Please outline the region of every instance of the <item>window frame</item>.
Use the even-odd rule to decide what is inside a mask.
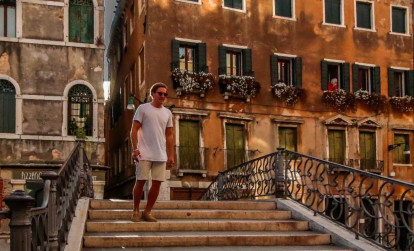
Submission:
[[[194,4],[200,5],[202,4],[201,0],[191,1],[193,0],[175,0],[176,2],[180,2]]]
[[[242,65],[242,51],[229,49],[226,49],[225,53],[226,55],[226,75],[233,76],[243,76]],[[237,57],[236,58],[236,64],[235,68],[236,72],[234,75],[233,70],[233,56]],[[227,64],[227,55],[230,55],[230,65]],[[230,73],[227,73],[227,71],[230,67]]]
[[[4,29],[3,34],[0,34],[0,37],[15,38],[17,37],[17,18],[18,20],[17,11],[17,1],[15,1],[14,4],[6,3],[0,4],[0,6],[3,6],[4,10],[4,14],[3,18],[4,24]],[[14,25],[14,36],[8,36],[7,34],[7,30],[9,18],[8,19],[7,11],[8,7],[14,7],[15,16]]]
[[[239,12],[246,13],[246,0],[241,0],[242,2],[243,7],[242,9],[238,9],[230,7],[225,6],[225,1],[223,0],[222,3],[222,8],[225,9]],[[182,1],[184,0],[180,0]]]
[[[199,72],[199,68],[197,60],[197,45],[195,44],[184,43],[180,43],[179,48],[179,56],[180,56],[180,49],[183,48],[184,48],[184,69],[181,68],[181,61],[180,57],[179,58],[180,62],[178,63],[180,64],[179,67],[180,70],[184,70],[190,72],[190,73]],[[190,71],[188,68],[188,64],[189,60],[188,55],[188,50],[193,50],[192,57],[192,62],[193,66],[191,67],[194,68]]]
[[[373,92],[381,93],[381,90],[376,90],[374,75],[374,70],[375,68],[379,68],[379,66],[372,64],[362,63],[358,62],[354,62],[353,65],[355,65],[358,67],[358,71],[362,68],[368,69],[369,77],[369,82],[368,84],[369,90],[365,90],[370,94],[375,93]],[[355,83],[354,80],[354,69],[352,65],[352,79],[353,77],[352,86],[354,88],[352,88],[354,92],[362,89],[357,89],[355,87],[357,84],[359,88],[359,76],[358,78],[358,82]],[[381,86],[378,87],[381,88]]]
[[[390,6],[390,34],[404,36],[410,36],[409,15],[410,15],[409,8],[406,6],[404,6],[392,4]],[[393,17],[392,12],[393,8],[397,8],[404,9],[406,10],[405,17],[405,29],[406,29],[405,33],[402,33],[393,31]]]
[[[354,3],[354,30],[368,31],[372,32],[376,32],[375,19],[375,8],[374,1],[368,0],[355,0]],[[357,4],[358,2],[371,4],[371,20],[370,18],[371,23],[371,27],[370,29],[368,28],[358,27],[357,10]]]
[[[279,53],[275,53],[272,55],[277,56],[277,65],[279,71],[279,68],[279,59],[284,60],[289,60],[290,62],[290,83],[288,84],[284,83],[288,86],[296,87],[297,85],[294,80],[295,80],[295,76],[297,73],[296,71],[295,60],[300,57],[296,56],[298,55],[285,54]],[[279,72],[278,70],[278,77],[279,79]],[[277,81],[279,84],[279,80],[278,78]]]
[[[282,19],[286,20],[297,21],[296,14],[296,2],[295,0],[291,0],[291,9],[292,7],[291,11],[292,15],[291,17],[287,17],[278,15],[276,15],[276,1],[278,0],[272,0],[273,10],[272,17],[275,18]]]
[[[341,5],[340,13],[341,17],[340,24],[328,23],[326,20],[326,14],[325,1],[327,0],[323,0],[323,23],[321,24],[325,25],[339,27],[345,28],[346,27],[345,22],[344,4],[344,0],[340,0],[341,2],[340,7]]]
[[[395,161],[396,155],[396,150],[398,149],[394,149],[393,152],[392,162],[394,166],[412,166],[411,161],[411,153],[406,156],[405,157],[403,152],[402,153],[403,157],[405,158],[407,163],[399,163]],[[393,133],[393,144],[401,143],[399,142],[395,142],[395,139],[397,135],[402,136],[405,138],[405,144],[408,144],[411,150],[410,138],[411,134],[410,132],[404,132],[398,131]],[[405,146],[403,145],[398,147],[404,149]],[[401,150],[403,151],[405,150]]]

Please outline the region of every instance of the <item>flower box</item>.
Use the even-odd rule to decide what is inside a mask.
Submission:
[[[355,99],[361,102],[377,112],[382,111],[387,100],[385,96],[380,94],[374,93],[370,93],[367,91],[363,90],[359,90],[354,93],[355,97]]]
[[[345,91],[341,89],[337,90],[331,91],[324,91],[322,96],[322,100],[325,105],[331,107],[335,108],[338,111],[342,112],[348,110],[355,110],[355,96],[351,93]]]
[[[402,97],[390,97],[389,102],[392,108],[397,111],[402,112],[410,112],[414,110],[414,98],[410,96],[406,96]]]
[[[249,102],[250,98],[254,97],[258,92],[260,88],[260,84],[256,81],[254,77],[250,76],[245,76],[223,75],[219,75],[219,79],[220,89],[223,94],[224,92],[224,98],[227,99],[230,97],[242,98]]]
[[[212,73],[198,72],[194,72],[194,73],[183,70],[177,68],[172,71],[173,86],[176,91],[178,97],[184,93],[195,93],[200,94],[201,97],[204,97],[206,91],[212,88],[214,84],[214,79]]]
[[[296,104],[298,101],[304,97],[305,92],[303,88],[289,86],[283,83],[278,83],[271,86],[273,94],[274,94],[276,98],[283,101],[287,104],[292,106]]]

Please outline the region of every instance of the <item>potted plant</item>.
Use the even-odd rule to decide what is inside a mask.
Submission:
[[[364,90],[359,90],[354,93],[355,97],[355,99],[361,102],[377,112],[382,111],[386,102],[386,97],[383,95],[376,93],[369,93],[368,91]]]
[[[178,96],[183,93],[200,93],[200,97],[204,97],[205,92],[209,89],[213,87],[214,83],[214,78],[211,73],[199,72],[188,72],[187,70],[183,70],[176,67],[172,72],[172,76],[174,87],[176,91]]]
[[[341,89],[337,89],[339,90],[329,91],[324,91],[322,96],[322,100],[325,105],[331,107],[335,108],[337,110],[342,112],[348,110],[354,110],[355,108],[355,96],[351,93],[345,91]]]
[[[414,98],[410,96],[406,96],[402,97],[390,97],[389,102],[392,108],[397,111],[402,112],[409,112],[414,110]]]
[[[276,98],[283,101],[287,104],[292,106],[296,104],[298,101],[304,97],[305,92],[303,88],[295,87],[288,85],[284,83],[278,83],[271,86],[273,94],[274,94]]]
[[[255,79],[253,76],[246,76],[224,75],[219,75],[219,82],[221,91],[224,93],[224,98],[227,99],[231,96],[247,99],[245,101],[249,102],[251,97],[255,97],[258,92],[260,88],[260,84]]]

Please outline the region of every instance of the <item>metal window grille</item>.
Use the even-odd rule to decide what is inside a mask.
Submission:
[[[92,136],[93,107],[92,102],[92,98],[93,96],[91,91],[88,87],[84,85],[79,84],[74,86],[70,89],[68,97],[69,99],[69,119],[68,124],[69,131],[68,129],[70,135],[76,135],[78,128],[82,128],[85,130],[86,136]]]

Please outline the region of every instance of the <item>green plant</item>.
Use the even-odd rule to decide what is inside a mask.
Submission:
[[[324,91],[322,96],[322,100],[325,105],[331,107],[335,108],[337,110],[342,112],[348,110],[355,110],[355,96],[351,93],[345,91],[341,89],[333,91]]]
[[[75,137],[78,139],[87,139],[86,135],[86,131],[85,128],[77,127],[75,131]]]
[[[281,100],[285,102],[286,104],[294,106],[298,101],[304,97],[305,92],[303,88],[295,87],[289,85],[289,86],[283,83],[278,83],[271,86],[271,87],[276,98]]]

